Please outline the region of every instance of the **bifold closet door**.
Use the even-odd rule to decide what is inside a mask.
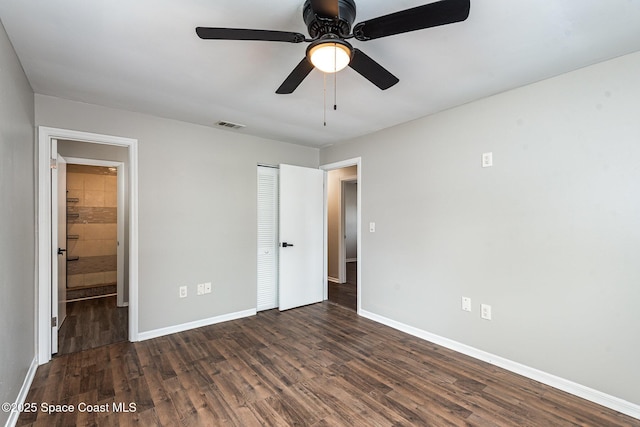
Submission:
[[[258,265],[257,274],[258,278],[257,287],[257,310],[262,311],[278,307],[278,248],[279,244],[278,233],[278,194],[279,186],[278,179],[279,173],[278,168],[259,166],[258,171],[258,245],[257,261]]]

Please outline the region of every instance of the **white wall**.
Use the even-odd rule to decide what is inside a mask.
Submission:
[[[640,63],[640,53],[635,53],[321,150],[321,164],[362,156],[362,223],[377,222],[376,234],[363,230],[362,309],[558,376],[640,405],[640,334],[640,261]],[[493,321],[480,320],[480,303],[493,305]],[[494,167],[482,169],[480,165],[482,152],[493,152]],[[460,310],[461,296],[472,297],[473,313]]]
[[[0,225],[0,322],[0,402],[15,402],[35,353],[34,343],[35,295],[35,206],[34,109],[33,92],[29,84],[1,23],[0,25]],[[9,415],[3,410],[0,414],[0,425],[4,425]]]
[[[318,166],[318,150],[201,126],[114,109],[69,101],[36,94],[36,125],[42,125],[139,139],[139,328],[141,333],[194,321],[256,308],[257,256],[257,163],[271,164],[286,163],[314,167]],[[213,282],[213,292],[205,296],[196,296],[196,284]],[[187,285],[189,297],[183,299],[178,298],[180,285]]]

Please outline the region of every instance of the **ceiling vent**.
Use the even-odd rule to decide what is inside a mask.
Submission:
[[[225,121],[220,121],[216,122],[217,127],[218,126],[230,129],[240,129],[246,127],[246,125],[231,122]]]

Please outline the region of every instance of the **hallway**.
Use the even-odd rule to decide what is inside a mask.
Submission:
[[[343,284],[338,284],[333,282],[329,282],[328,287],[329,291],[328,296],[329,301],[340,305],[355,311],[357,311],[357,262],[350,262],[346,264],[347,281]]]

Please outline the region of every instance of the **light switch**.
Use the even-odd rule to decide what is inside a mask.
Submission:
[[[464,311],[471,312],[472,310],[471,302],[471,298],[467,297],[462,297],[462,310]]]
[[[482,166],[483,168],[487,167],[491,167],[493,164],[492,156],[492,152],[487,152],[489,153],[483,153],[482,156]]]
[[[375,222],[370,222],[369,227],[369,231],[372,233],[376,232],[375,231],[376,226]]]

